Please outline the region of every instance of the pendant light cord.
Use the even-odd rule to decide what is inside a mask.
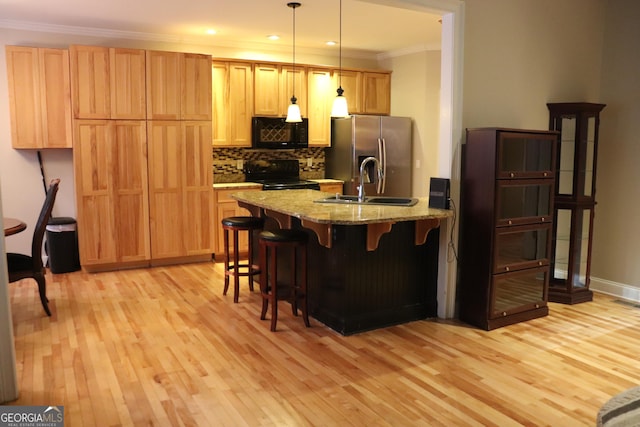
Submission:
[[[295,12],[296,8],[300,5],[297,3],[290,3],[292,8],[293,8],[293,65],[292,70],[293,76],[292,83],[293,81],[292,94],[292,100],[295,99],[295,86],[296,74],[295,57],[296,53],[295,49],[296,41],[296,25]]]
[[[339,78],[339,87],[341,88],[342,66],[342,0],[340,0],[339,5],[339,67],[340,71]]]

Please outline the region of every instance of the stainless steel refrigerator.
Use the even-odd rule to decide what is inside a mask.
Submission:
[[[375,195],[411,197],[412,137],[412,120],[408,117],[353,115],[348,118],[332,119],[332,139],[330,148],[325,149],[325,177],[344,181],[344,194],[358,195],[359,175],[360,163],[369,156],[377,158],[384,172],[384,178],[379,181],[374,162],[370,161],[366,164],[365,183],[365,195]]]

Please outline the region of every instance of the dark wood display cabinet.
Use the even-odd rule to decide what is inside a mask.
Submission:
[[[555,182],[555,163],[558,132],[496,128],[467,129],[467,138],[463,148],[462,164],[460,262],[458,293],[458,313],[461,320],[487,330],[548,315],[547,296],[549,280]]]
[[[598,141],[599,113],[606,105],[590,103],[547,103],[550,114],[549,128],[560,132],[561,137],[557,149],[557,160],[554,217],[554,225],[552,242],[551,275],[549,289],[549,301],[570,304],[585,302],[593,300],[593,293],[589,290],[592,236],[595,202],[596,165]]]

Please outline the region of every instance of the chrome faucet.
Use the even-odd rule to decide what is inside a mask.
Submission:
[[[366,164],[372,161],[374,162],[377,169],[378,181],[381,181],[384,176],[383,168],[382,170],[380,163],[376,157],[366,157],[362,162],[360,166],[360,171],[358,193],[358,202],[364,202],[365,198],[364,181],[364,175],[366,171]]]

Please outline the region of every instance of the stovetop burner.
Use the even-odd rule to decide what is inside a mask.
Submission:
[[[299,164],[298,160],[292,159],[276,159],[272,160],[250,160],[245,163],[244,172],[246,182],[255,182],[263,184],[263,190],[303,189],[315,189],[319,190],[319,184],[313,181],[301,180],[299,176]]]

